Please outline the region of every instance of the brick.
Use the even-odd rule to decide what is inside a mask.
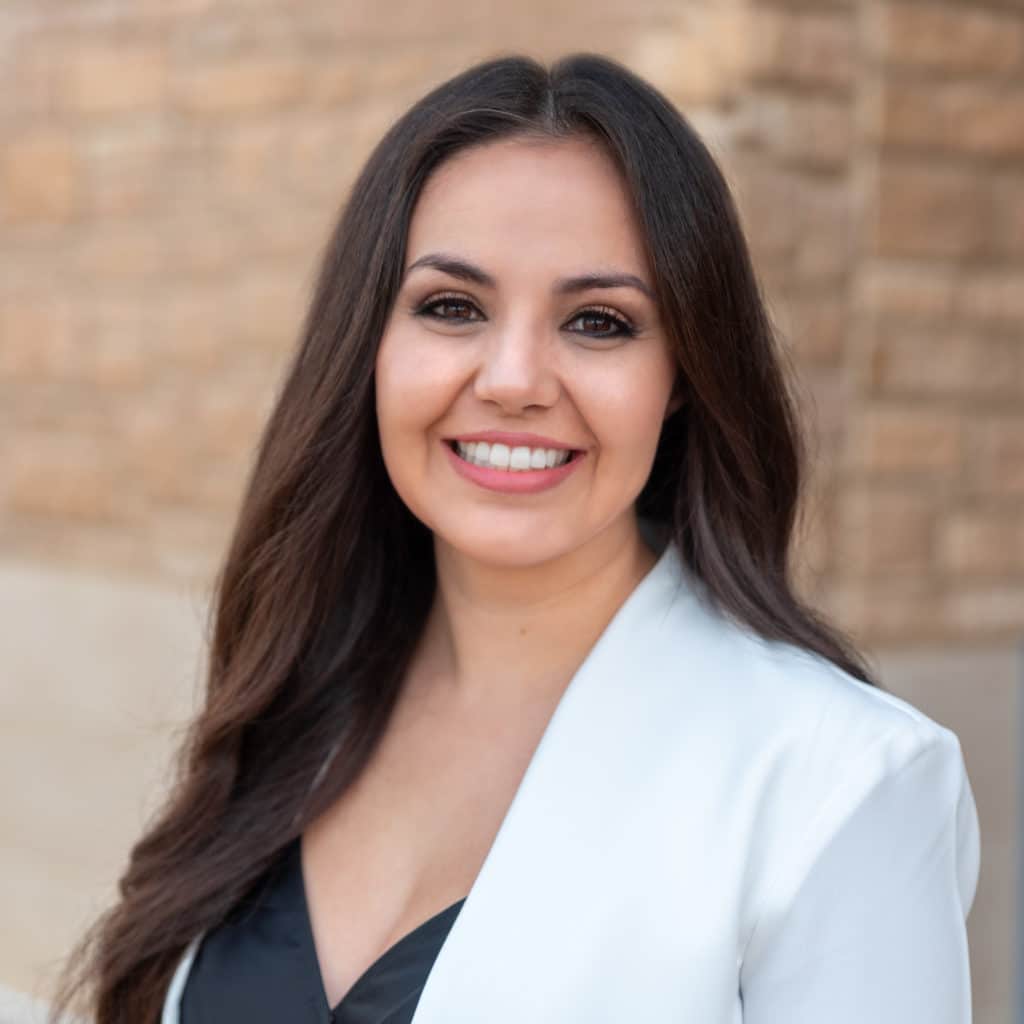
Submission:
[[[732,91],[737,91],[743,87],[748,73],[750,49],[750,14],[744,5],[724,4],[706,4],[701,14],[698,32],[688,37],[691,51],[702,46],[712,46],[717,63],[723,71],[723,79],[727,89],[732,81]]]
[[[165,226],[161,233],[163,249],[162,258],[169,272],[184,278],[209,278],[236,268],[242,256],[240,252],[240,232],[233,228],[230,223],[213,214],[192,210]]]
[[[315,204],[317,197],[309,186],[309,194],[303,195],[300,204],[293,195],[276,206],[270,205],[257,217],[252,215],[231,222],[230,234],[238,250],[270,267],[287,267],[287,276],[293,280],[312,276],[315,272],[318,257],[328,218],[334,214]],[[324,187],[323,203],[328,204],[346,189],[342,186],[331,190]],[[266,276],[259,271],[254,271],[265,280]]]
[[[325,4],[308,5],[303,12],[303,27],[311,37],[335,47],[342,44],[359,48],[369,43],[376,52],[382,47],[386,49],[411,39],[425,41],[462,36],[475,39],[475,34],[493,32],[498,21],[506,22],[513,13],[500,5],[408,4],[403,5]],[[532,26],[530,6],[524,3],[514,9],[513,22],[525,19]],[[544,5],[543,16],[550,19],[553,13],[551,2]]]
[[[179,71],[175,74],[172,87],[173,101],[176,107],[190,114],[215,116],[250,111],[264,112],[289,106],[303,94],[305,75],[301,62],[292,56],[238,56]]]
[[[953,572],[971,575],[1024,575],[1024,519],[1017,515],[987,511],[958,512],[942,523],[939,538],[939,551],[941,564]]]
[[[803,284],[820,287],[826,284],[836,284],[843,280],[849,272],[855,254],[850,192],[844,187],[832,184],[822,187],[812,187],[805,182],[798,192],[799,197],[797,209],[798,227],[793,263],[794,276]]]
[[[288,127],[281,118],[228,123],[213,141],[212,162],[214,173],[214,181],[224,196],[224,201],[231,205],[249,204],[255,199],[279,193],[281,186],[281,158],[286,149]]]
[[[174,152],[164,130],[155,120],[147,120],[140,126],[128,132],[95,130],[84,140],[82,147],[83,185],[83,206],[87,206],[89,215],[102,218],[146,215],[157,211],[169,202],[168,177],[164,172],[187,158],[185,154]],[[181,187],[176,172],[174,186]]]
[[[1018,501],[1024,494],[1024,414],[1008,414],[974,417],[968,424],[966,444],[967,456],[967,484],[970,491],[976,494]]]
[[[154,229],[131,225],[106,225],[99,229],[95,229],[83,238],[73,254],[74,265],[83,279],[93,284],[104,279],[115,280],[150,278],[159,275],[165,268],[165,244]]]
[[[84,357],[88,384],[95,389],[95,393],[109,397],[119,391],[139,392],[156,369],[146,348],[145,340],[136,332],[108,328],[91,338]]]
[[[194,504],[196,467],[200,463],[191,448],[191,444],[183,424],[188,425],[190,420],[183,416],[174,401],[161,394],[144,403],[132,403],[128,414],[121,423],[120,446],[125,475],[129,476],[143,501],[157,508],[167,504],[187,506]]]
[[[877,201],[871,240],[877,253],[888,256],[964,257],[984,252],[988,245],[989,195],[979,177],[972,171],[929,165],[911,165],[886,163],[879,173]]]
[[[1024,323],[1024,267],[1015,267],[1004,270],[972,272],[962,281],[956,297],[955,308],[961,316],[994,326],[1002,325],[1012,329],[1019,341],[1021,328]]]
[[[336,115],[292,118],[286,126],[283,149],[279,159],[279,170],[282,182],[291,193],[312,197],[323,197],[324,203],[339,195],[342,181],[351,180],[374,144],[386,128],[383,112],[375,105],[367,105],[362,111],[345,116],[345,131],[340,131]]]
[[[922,576],[914,575],[880,579],[876,577],[848,578],[830,588],[827,605],[838,622],[851,631],[860,645],[903,644],[913,641],[949,641],[940,620],[938,595],[934,584]]]
[[[725,78],[708,46],[702,47],[695,41],[680,37],[677,33],[660,31],[644,33],[630,44],[625,55],[625,62],[676,102],[687,102],[711,105],[719,102],[729,94],[729,87],[734,86],[736,80]]]
[[[77,41],[55,58],[56,72],[56,102],[63,109],[82,114],[101,114],[158,109],[165,101],[167,89],[167,64],[163,47],[152,43],[121,40],[87,45]]]
[[[822,86],[846,90],[852,85],[855,71],[856,38],[854,21],[847,12],[786,11],[761,7],[754,15],[750,30],[750,69],[756,79]]]
[[[225,312],[223,301],[196,294],[194,289],[189,289],[172,296],[160,312],[159,320],[160,326],[155,338],[160,364],[199,379],[206,379],[210,373],[219,369],[231,358],[234,325],[231,314]],[[245,319],[239,311],[237,321],[243,323]]]
[[[1010,172],[995,178],[992,184],[992,224],[990,234],[995,252],[1020,262],[1024,259],[1024,173],[1020,167]]]
[[[733,161],[738,144],[737,119],[731,109],[732,104],[727,103],[719,106],[690,106],[687,111],[687,118],[694,131],[698,134],[707,148],[728,178],[731,171],[729,164]]]
[[[806,365],[801,367],[798,397],[806,428],[810,432],[812,443],[820,449],[831,449],[837,446],[850,410],[848,394],[848,378],[836,367]],[[816,455],[819,460],[828,458],[824,450],[819,450]]]
[[[895,320],[919,323],[932,323],[945,320],[952,312],[957,278],[953,271],[933,266],[905,265],[873,260],[861,272],[857,281],[857,308]]]
[[[8,114],[51,119],[56,110],[55,97],[55,80],[54,41],[50,33],[40,32],[27,32],[22,34],[16,45],[5,48],[0,65],[0,71],[4,76],[2,84],[5,94],[1,101]]]
[[[80,199],[79,168],[71,138],[55,132],[41,130],[37,133],[14,138],[0,149],[0,217],[9,221],[65,222],[73,219],[78,210]]]
[[[49,18],[73,29],[105,31],[112,34],[122,31],[128,25],[136,24],[166,30],[177,27],[174,23],[185,16],[201,15],[208,12],[217,5],[217,0],[134,0],[129,11],[116,0],[107,3],[100,0],[82,4],[75,0],[49,0],[48,12],[58,9],[60,13],[48,13]],[[248,7],[254,6],[262,0],[249,0]]]
[[[729,4],[716,8],[709,6],[693,16],[692,23],[681,30],[667,31],[662,27],[637,33],[621,56],[625,63],[662,90],[676,103],[712,105],[731,99],[737,95],[742,82],[742,67],[746,57],[745,34],[748,30],[746,14]],[[423,68],[423,78],[429,77],[430,69]]]
[[[303,282],[308,278],[304,275],[287,278],[279,274],[267,272],[260,275],[252,275],[238,281],[229,295],[225,296],[226,314],[232,318],[232,336],[237,339],[250,362],[255,362],[257,354],[265,354],[268,361],[266,368],[267,379],[277,375],[281,357],[287,357],[298,338],[308,299]]]
[[[237,372],[229,378],[220,380],[216,386],[206,386],[197,394],[193,412],[195,418],[194,429],[199,437],[204,460],[240,462],[256,443],[268,408],[271,380],[258,380],[256,375]]]
[[[798,225],[795,213],[800,197],[798,176],[782,169],[761,154],[742,153],[737,155],[735,195],[742,221],[758,263],[764,267],[776,266],[781,261],[788,259],[795,248]]]
[[[927,477],[952,477],[960,469],[963,453],[963,425],[958,416],[938,411],[906,409],[897,406],[869,408],[855,415],[850,425],[848,454],[851,466],[864,472],[894,475],[917,474]]]
[[[850,159],[854,134],[851,105],[847,102],[824,97],[763,93],[751,97],[744,105],[742,119],[742,137],[745,142],[763,147],[786,163],[818,169],[840,168]]]
[[[115,523],[125,518],[126,509],[112,460],[116,457],[110,447],[93,438],[57,437],[22,438],[22,443],[9,449],[7,456],[7,506],[12,513],[35,517],[39,516],[61,520]]]
[[[877,22],[879,56],[903,68],[908,66],[947,73],[993,75],[1019,72],[1024,64],[1024,18],[995,10],[973,9],[965,5],[886,3],[873,7]]]
[[[248,454],[256,439],[251,436],[245,446],[233,450],[230,455],[212,456],[204,449],[199,471],[194,473],[192,481],[193,494],[192,503],[205,511],[207,518],[219,517],[234,511],[237,507],[243,491],[248,467]]]
[[[768,259],[755,247],[752,251],[760,280],[763,288],[767,294],[782,294],[795,286],[795,281],[791,263],[778,259],[772,260]]]
[[[965,585],[958,583],[942,596],[939,610],[945,629],[954,636],[977,640],[1002,638],[1018,641],[1024,624],[1024,584]]]
[[[841,357],[849,323],[849,313],[846,299],[842,294],[827,293],[821,294],[787,296],[785,302],[778,303],[780,314],[780,327],[797,358],[804,362],[833,365],[838,363]]]
[[[13,296],[0,298],[0,379],[15,380],[22,384],[38,383],[44,379],[74,379],[80,368],[81,352],[73,311],[66,300],[45,293],[34,296]]]
[[[306,93],[307,97],[314,106],[337,106],[350,103],[358,98],[365,90],[365,80],[361,75],[359,66],[352,60],[338,61],[317,61],[309,67]]]
[[[838,550],[837,566],[842,572],[857,576],[871,575],[918,574],[927,570],[932,560],[932,539],[936,515],[935,502],[929,494],[917,490],[885,488],[861,484],[847,490],[840,496],[838,508],[838,523],[835,542]]]
[[[986,337],[973,333],[943,331],[939,328],[926,334],[911,333],[904,329],[883,327],[881,335],[874,344],[871,355],[871,385],[879,392],[892,396],[950,397],[1024,399],[1024,348],[1017,339],[1005,337]]]
[[[964,153],[981,157],[1018,158],[1024,156],[1024,87],[1007,88],[974,81],[949,83],[894,80],[887,84],[883,94],[878,130],[881,141],[894,145],[929,148],[950,153]]]

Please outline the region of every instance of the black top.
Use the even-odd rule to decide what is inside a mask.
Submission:
[[[206,933],[193,961],[182,997],[180,1024],[409,1024],[435,959],[466,898],[460,899],[398,940],[361,974],[333,1011],[328,1004],[317,959],[307,905],[301,863],[301,842],[298,837],[287,847],[254,898],[239,905],[224,922]]]

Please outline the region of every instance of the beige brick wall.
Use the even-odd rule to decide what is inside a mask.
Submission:
[[[36,624],[4,639],[0,696],[18,710],[0,725],[0,751],[31,758],[29,721],[75,735],[75,717],[52,710],[64,686],[127,709],[91,752],[97,779],[128,779],[84,865],[70,862],[52,822],[77,820],[89,788],[52,789],[54,805],[42,810],[6,794],[0,821],[22,837],[4,857],[17,892],[5,905],[41,909],[28,942],[0,932],[0,980],[34,989],[80,918],[108,892],[172,736],[164,719],[143,724],[161,739],[140,750],[137,678],[157,681],[183,651],[179,624],[204,591],[226,540],[252,449],[304,311],[320,249],[354,173],[387,124],[428,87],[479,58],[521,49],[543,59],[592,48],[622,60],[666,91],[704,135],[733,185],[773,314],[794,364],[816,451],[800,546],[800,584],[872,653],[942,661],[999,651],[1000,682],[979,690],[966,660],[929,696],[926,669],[913,676],[923,703],[936,699],[949,726],[971,735],[968,763],[981,765],[986,807],[1009,801],[1016,738],[986,751],[975,709],[980,700],[997,721],[1011,721],[1017,693],[1005,653],[1024,631],[1024,6],[1021,0],[528,0],[515,4],[417,0],[395,5],[311,0],[6,0],[0,7],[0,568],[8,572],[7,607],[23,605],[12,580],[45,579]],[[972,922],[982,1021],[1004,1020],[1010,984],[1004,901],[986,894]],[[137,586],[163,595],[152,612],[168,631],[119,661],[108,637],[137,602]],[[51,596],[67,619],[89,626],[74,676],[60,649],[37,647]],[[983,820],[992,853],[983,863],[983,893],[1010,875],[1017,837],[995,831]],[[102,623],[88,616],[98,600],[108,611]],[[37,686],[17,670],[30,657]],[[191,682],[178,675],[178,700]]]
[[[1024,346],[1024,7],[1018,3],[878,3],[864,3],[858,15],[863,52],[857,180],[868,197],[854,278],[855,316],[846,346],[849,410],[843,455],[838,550],[843,554],[830,579],[834,605],[854,628],[875,643],[1009,641],[1024,634]],[[899,603],[903,614],[888,614]]]
[[[507,6],[410,5],[401,15],[328,2],[304,4],[300,16],[284,1],[245,5],[204,1],[14,0],[0,10],[0,409],[0,551],[55,564],[118,569],[159,579],[205,580],[224,543],[255,439],[301,319],[320,248],[356,169],[391,119],[430,84],[503,47],[552,56],[567,47],[603,50],[650,69],[680,98],[701,104],[736,87],[740,58],[733,5],[611,4],[584,12],[574,3]],[[541,14],[549,31],[535,32]]]
[[[224,2],[13,1],[0,13],[0,227],[0,471],[0,551],[169,578],[203,579],[221,550],[254,441],[303,311],[320,245],[355,170],[388,121],[428,85],[478,57],[519,46],[542,57],[587,46],[618,56],[666,90],[702,130],[733,182],[776,319],[797,363],[818,450],[803,549],[803,585],[866,644],[1005,641],[1024,630],[1024,553],[1016,524],[1024,499],[1024,11],[1020,3],[770,2],[605,4],[587,19],[573,2],[543,8],[549,31],[538,35],[530,9],[469,14],[453,4],[407,11],[400,22],[327,3],[308,3],[298,16],[281,0],[241,8]],[[913,615],[884,613],[913,594]],[[962,615],[963,601],[991,613]]]

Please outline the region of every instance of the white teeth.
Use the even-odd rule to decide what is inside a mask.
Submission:
[[[468,462],[488,468],[517,472],[549,468],[561,465],[568,461],[571,451],[558,449],[531,448],[526,446],[517,446],[513,448],[501,443],[490,444],[486,442],[456,442],[456,447],[459,455]]]
[[[530,468],[531,456],[531,452],[528,447],[518,446],[511,450],[509,467],[514,470],[527,470]]]

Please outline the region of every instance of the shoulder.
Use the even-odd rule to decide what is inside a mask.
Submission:
[[[959,813],[958,827],[968,843],[972,826],[973,804],[958,736],[909,701],[856,678],[822,656],[791,644],[766,640],[714,607],[700,583],[681,569],[678,559],[667,558],[662,564],[665,585],[659,594],[659,611],[638,641],[637,658],[653,672],[645,682],[645,698],[656,701],[663,734],[677,753],[672,755],[680,770],[692,773],[695,760],[708,783],[718,790],[717,799],[736,807],[736,815],[746,815],[764,849],[789,847],[814,818],[849,813],[873,791],[926,762],[933,771],[916,774],[937,801]]]
[[[728,658],[736,672],[728,680],[732,698],[744,708],[743,717],[749,719],[749,726],[761,732],[770,731],[786,743],[802,746],[807,757],[824,756],[833,761],[852,759],[885,741],[891,750],[902,749],[909,755],[913,750],[937,743],[957,743],[954,733],[912,703],[886,690],[884,678],[876,686],[854,677],[822,655],[786,643],[763,640],[731,624],[725,628],[732,634]]]
[[[806,833],[812,820],[822,827],[830,814],[837,823],[876,793],[913,774],[930,792],[917,794],[921,800],[938,800],[950,814],[974,809],[962,750],[957,734],[905,699],[855,678],[825,658],[790,645],[736,637],[737,662],[746,668],[730,679],[728,687],[738,747],[747,750],[748,765],[762,776],[765,805],[778,807],[771,821],[789,837]]]
[[[958,735],[906,700],[852,677],[825,659],[785,645],[760,644],[755,660],[759,667],[739,690],[765,724],[757,728],[751,715],[744,714],[746,735],[752,739],[755,800],[752,806],[747,915],[748,937],[759,924],[759,942],[747,951],[752,953],[771,943],[781,922],[794,920],[794,903],[802,898],[809,921],[831,904],[823,897],[817,909],[806,909],[827,877],[849,889],[852,902],[892,890],[894,900],[917,887],[924,893],[923,872],[932,876],[929,900],[956,908],[955,922],[965,919],[973,904],[980,874],[981,835],[976,803]]]
[[[734,740],[748,753],[775,759],[786,757],[832,769],[853,761],[883,741],[893,755],[933,745],[959,746],[955,734],[908,701],[880,687],[859,680],[823,656],[786,642],[766,640],[715,607],[702,585],[682,570],[668,561],[660,603],[664,608],[638,642],[637,656],[662,678],[666,698],[679,704],[674,710],[681,717],[696,715],[727,744]]]
[[[666,654],[663,692],[673,693],[672,719],[679,731],[675,740],[700,753],[681,761],[699,760],[704,784],[715,786],[715,801],[728,807],[733,829],[746,836],[750,856],[747,867],[752,902],[762,906],[786,899],[823,851],[838,842],[894,842],[911,820],[919,833],[942,837],[952,850],[961,902],[969,909],[978,877],[980,846],[977,812],[958,736],[909,701],[854,677],[824,657],[787,643],[766,641],[714,609],[693,586],[676,599],[662,626]]]
[[[802,777],[810,799],[833,790],[842,782],[862,778],[866,784],[879,773],[893,773],[927,750],[944,750],[948,758],[959,761],[961,752],[958,735],[911,702],[886,690],[884,678],[876,685],[859,680],[823,656],[787,643],[766,641],[730,624],[724,628],[731,634],[728,679],[719,695],[728,700],[735,727],[749,747],[778,767],[786,761],[788,769]]]

